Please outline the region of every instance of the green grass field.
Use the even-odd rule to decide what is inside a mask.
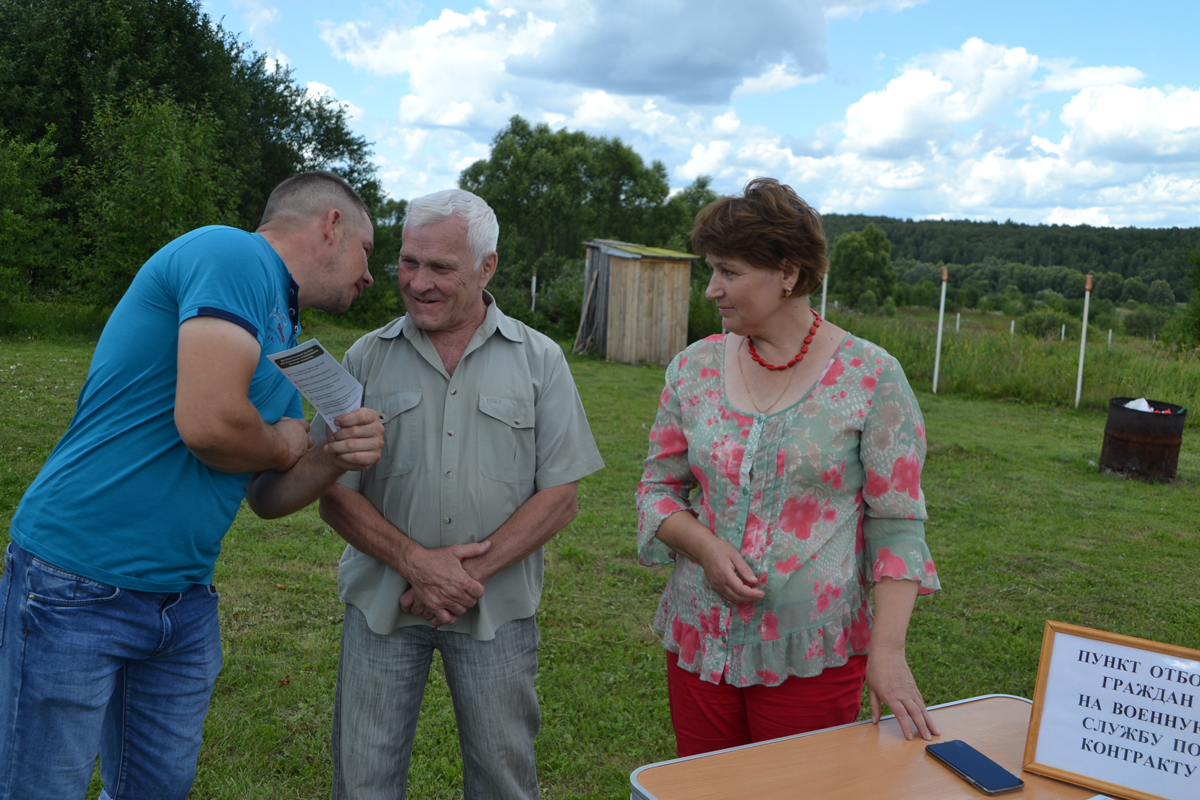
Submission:
[[[945,322],[938,387],[941,394],[981,398],[1012,400],[1058,408],[1074,408],[1080,349],[1080,341],[1043,340],[1027,336],[1009,334],[1007,320],[989,315],[965,317],[961,330],[956,333],[952,314]],[[1110,399],[1115,396],[1140,397],[1171,402],[1187,407],[1200,395],[1200,357],[1194,352],[1176,353],[1141,339],[1120,337],[1109,348],[1106,336],[1091,336],[1087,342],[1080,408],[1106,412]],[[907,310],[893,318],[832,313],[832,321],[881,345],[902,363],[914,387],[932,388],[937,332],[937,312]],[[1190,430],[1200,427],[1200,416],[1190,413],[1186,423]],[[996,320],[1006,323],[1002,326],[990,325]]]
[[[1180,481],[1152,485],[1103,476],[1096,469],[1104,424],[1103,412],[1041,402],[996,401],[952,394],[929,395],[927,383],[913,379],[927,419],[930,447],[924,480],[931,520],[926,530],[945,590],[918,601],[909,639],[909,660],[930,704],[993,692],[1031,696],[1044,623],[1049,618],[1200,649],[1200,490],[1200,435],[1189,428],[1180,458]],[[587,358],[570,362],[608,469],[582,482],[579,517],[547,547],[547,581],[538,620],[543,637],[538,684],[544,716],[537,748],[544,796],[608,798],[628,796],[628,773],[641,764],[672,757],[662,650],[649,624],[667,572],[636,565],[633,495],[663,376],[660,368],[609,364]],[[335,571],[342,544],[310,508],[285,520],[264,522],[244,511],[227,537],[215,579],[221,598],[226,662],[215,691],[194,791],[194,800],[328,797],[331,768],[328,739],[342,610],[336,598]],[[0,415],[0,513],[8,518],[68,421],[92,351],[86,340],[0,340]],[[461,797],[458,745],[447,691],[436,673],[429,685],[417,736],[410,786],[413,798]],[[338,353],[354,340],[355,332],[311,326],[306,330]]]

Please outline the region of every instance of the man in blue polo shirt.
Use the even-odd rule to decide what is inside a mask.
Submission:
[[[27,491],[12,521],[0,596],[0,800],[83,798],[99,751],[105,800],[184,800],[193,782],[205,713],[222,661],[213,570],[221,542],[244,496],[262,516],[282,516],[306,505],[345,471],[366,469],[379,459],[383,430],[378,413],[366,408],[341,417],[327,444],[313,448],[297,392],[265,356],[297,345],[299,309],[312,306],[340,314],[372,280],[366,264],[374,242],[369,213],[352,187],[331,172],[297,174],[274,190],[256,234],[219,226],[200,228],[168,244],[144,264],[103,330],[70,426]]]

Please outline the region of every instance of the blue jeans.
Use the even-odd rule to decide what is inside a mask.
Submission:
[[[533,617],[501,625],[493,640],[475,640],[469,635],[418,625],[403,627],[385,636],[371,632],[360,609],[347,605],[335,701],[332,742],[334,800],[403,800],[417,721],[434,648],[440,651],[453,703],[464,762],[464,800],[539,800],[533,742],[541,723],[535,687],[539,635]]]
[[[51,566],[11,542],[5,554],[5,571],[0,583],[0,800],[83,800],[99,753],[104,790],[101,800],[185,800],[194,779],[204,719],[222,660],[215,588],[195,585],[182,594],[132,591],[95,582]]]

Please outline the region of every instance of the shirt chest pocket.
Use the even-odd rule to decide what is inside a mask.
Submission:
[[[478,428],[478,457],[481,474],[491,479],[512,484],[533,483],[536,469],[536,449],[534,409],[532,402],[524,400],[481,395],[479,402],[480,418]]]
[[[412,471],[420,460],[423,431],[423,411],[420,405],[422,392],[398,392],[376,400],[383,425],[385,429],[384,444],[380,460],[373,469],[376,479],[403,475]]]

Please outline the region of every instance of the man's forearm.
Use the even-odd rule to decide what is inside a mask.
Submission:
[[[325,490],[320,499],[319,514],[343,539],[356,549],[386,564],[407,579],[409,570],[407,564],[410,549],[420,546],[382,516],[376,507],[360,493],[339,484],[334,483]]]
[[[303,420],[283,419],[273,425],[265,423],[259,411],[248,398],[247,393],[260,359],[261,348],[255,338],[241,327],[218,317],[202,316],[186,320],[179,329],[174,420],[181,439],[196,458],[214,469],[231,473],[286,470],[302,457],[311,444],[307,433],[308,425]]]
[[[288,515],[307,506],[321,497],[322,493],[345,472],[334,465],[324,452],[321,445],[310,449],[291,469],[284,472],[270,470],[254,474],[247,488],[247,502],[256,515],[264,519],[274,519]]]
[[[485,540],[492,545],[484,555],[462,561],[467,573],[483,584],[494,575],[522,560],[537,550],[574,519],[578,511],[577,498],[577,481],[537,492],[518,508],[506,522]]]
[[[195,457],[212,468],[227,473],[255,472],[267,470],[285,470],[294,463],[293,444],[276,425],[267,425],[254,408],[247,403],[252,414],[247,414],[241,419],[224,419],[200,431],[185,426],[180,427],[181,438]]]
[[[484,594],[484,586],[464,569],[465,560],[486,553],[491,544],[481,543],[427,549],[390,524],[367,499],[357,492],[334,483],[322,497],[320,509],[321,517],[355,548],[385,563],[407,580],[411,586],[401,599],[401,609],[411,611],[415,605],[418,613],[437,625],[452,623]]]
[[[327,427],[325,441],[307,451],[291,468],[284,471],[266,471],[253,476],[248,487],[247,498],[252,509],[262,518],[277,518],[294,512],[318,499],[326,489],[346,471],[367,469],[377,462],[383,446],[383,428],[377,412],[367,407],[338,417],[339,430],[332,434]]]

